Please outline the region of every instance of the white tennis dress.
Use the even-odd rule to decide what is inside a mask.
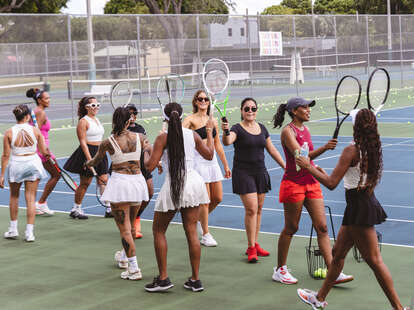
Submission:
[[[106,201],[114,203],[129,202],[135,204],[139,204],[143,201],[148,201],[149,199],[148,191],[146,181],[142,174],[122,174],[113,171],[109,179],[101,198],[102,201]],[[137,132],[136,137],[137,141],[136,145],[136,149],[134,152],[124,153],[122,151],[112,134],[109,138],[109,140],[115,152],[110,156],[113,164],[117,164],[128,161],[139,161],[141,156],[141,147],[139,135]]]
[[[163,170],[166,172],[166,176],[156,201],[154,210],[158,212],[166,212],[170,210],[177,210],[181,208],[191,207],[195,207],[201,204],[207,204],[210,202],[204,180],[197,172],[194,168],[195,161],[194,160],[197,152],[195,146],[194,134],[192,130],[186,128],[182,128],[184,141],[185,160],[186,170],[186,176],[182,196],[179,204],[176,208],[172,201],[170,193],[170,176],[168,172],[168,153],[166,148],[164,151],[162,157]]]
[[[37,148],[37,140],[34,134],[34,127],[26,123],[22,124],[17,124],[12,127],[11,156],[7,168],[8,182],[20,183],[26,181],[33,181],[47,177],[47,174],[43,166],[40,158],[36,152]],[[34,142],[33,145],[25,147],[16,147],[15,143],[19,133],[22,135],[25,140],[25,135],[29,135],[31,140]]]

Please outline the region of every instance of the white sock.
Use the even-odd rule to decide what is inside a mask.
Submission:
[[[128,267],[130,271],[134,272],[138,270],[138,266],[137,257],[135,256],[131,257],[129,257],[128,260]]]
[[[128,259],[127,257],[124,249],[122,249],[121,254],[121,260],[124,261]]]
[[[111,207],[109,206],[107,206],[105,211],[106,213],[110,213],[111,211]]]
[[[17,220],[13,221],[10,221],[10,229],[14,231],[18,230],[17,229],[18,220],[17,222]]]
[[[77,204],[75,202],[71,211],[76,211],[81,210],[81,204]]]
[[[34,224],[27,224],[26,227],[26,232],[28,233],[33,232],[34,226]]]

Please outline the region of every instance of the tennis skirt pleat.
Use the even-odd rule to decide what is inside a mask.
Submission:
[[[182,195],[179,205],[175,207],[172,201],[170,193],[170,178],[168,172],[166,175],[165,180],[158,195],[155,205],[154,211],[162,212],[166,212],[170,210],[179,210],[180,208],[195,207],[201,204],[208,204],[210,201],[204,180],[195,170],[191,169],[186,171],[186,178]]]
[[[85,176],[92,177],[93,175],[90,169],[85,167],[86,159],[85,155],[80,146],[79,146],[68,159],[65,164],[63,168],[68,171],[73,173],[78,174]],[[102,161],[95,166],[94,167],[98,175],[103,175],[108,173],[108,159],[106,155],[105,155]],[[99,146],[87,144],[91,156],[94,157],[98,150]]]
[[[106,201],[114,203],[128,202],[135,203],[140,203],[143,201],[148,201],[149,199],[148,191],[147,186],[145,179],[142,174],[134,174],[134,175],[115,173],[117,172],[112,172],[101,198],[102,201]]]
[[[198,152],[196,152],[195,161],[195,166],[194,164],[195,169],[200,175],[203,179],[205,183],[210,183],[222,181],[224,178],[219,165],[216,154],[215,152],[212,160],[207,160],[202,157]]]
[[[11,156],[10,160],[7,167],[8,182],[17,183],[21,183],[25,181],[34,181],[40,179],[47,178],[48,175],[42,164],[40,157],[36,154],[26,156]]]

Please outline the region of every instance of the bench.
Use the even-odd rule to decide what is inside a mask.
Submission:
[[[244,83],[245,82],[249,81],[250,77],[249,73],[247,72],[230,72],[229,77],[229,82],[234,85],[236,81]]]
[[[91,88],[90,92],[88,92],[84,93],[84,96],[93,96],[100,97],[102,103],[106,98],[109,100],[112,88],[112,85],[92,85]]]

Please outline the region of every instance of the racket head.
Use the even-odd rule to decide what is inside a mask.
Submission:
[[[115,84],[112,89],[110,94],[110,98],[111,104],[113,107],[115,109],[119,107],[124,107],[130,103],[132,98],[133,93],[131,87],[130,83],[127,81],[120,81]]]
[[[335,105],[338,118],[340,113],[347,116],[354,109],[358,106],[360,100],[362,89],[361,85],[359,81],[355,76],[347,75],[342,78],[338,84],[335,94]]]
[[[172,73],[165,75],[161,76],[157,84],[157,99],[160,105],[160,107],[163,117],[168,120],[168,117],[164,114],[164,106],[171,102],[175,102],[179,104],[183,101],[185,92],[185,85],[184,81],[181,76],[177,74]]]
[[[204,64],[203,69],[202,76],[203,84],[207,93],[216,96],[223,93],[227,88],[229,81],[229,69],[226,63],[220,59],[214,58],[209,60]]]
[[[230,94],[228,93],[225,99],[221,101],[214,101],[212,104],[212,105],[219,113],[222,119],[226,117],[226,110],[229,97]]]
[[[367,88],[367,98],[368,108],[374,112],[376,115],[384,105],[387,99],[390,87],[390,78],[388,73],[386,69],[382,68],[376,68],[371,74],[368,81]]]
[[[60,172],[61,176],[64,181],[69,187],[70,188],[75,192],[78,187],[78,186],[76,182],[74,180],[66,171],[62,170],[60,170]]]
[[[101,200],[102,193],[101,192],[101,188],[98,181],[100,180],[98,176],[96,176],[96,198],[100,205],[101,206],[105,208],[109,207],[109,205],[106,205],[104,201]]]

